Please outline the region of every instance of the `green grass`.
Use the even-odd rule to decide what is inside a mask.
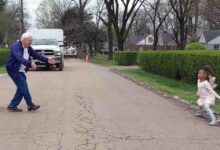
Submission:
[[[0,66],[0,74],[5,74],[6,72],[6,70],[4,66]]]
[[[195,85],[186,83],[181,81],[177,81],[172,79],[170,79],[153,74],[147,72],[141,69],[130,69],[126,70],[122,70],[118,72],[128,77],[136,80],[146,84],[169,95],[176,96],[187,101],[192,104],[195,105],[197,100],[196,94],[197,88],[195,83]],[[219,113],[220,113],[220,101],[215,101],[217,102],[215,106],[214,105],[214,110]]]
[[[97,56],[94,56],[91,60],[92,63],[99,64],[105,66],[115,66],[116,64],[117,63],[113,60],[108,60],[108,55],[97,54]]]

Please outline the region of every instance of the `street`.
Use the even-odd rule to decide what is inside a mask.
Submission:
[[[76,60],[66,60],[65,65],[64,72],[54,71],[32,71],[28,73],[28,81],[34,103],[42,105],[38,112],[27,112],[25,101],[18,107],[23,109],[23,113],[16,113],[8,112],[6,108],[15,91],[15,86],[8,76],[0,77],[0,150],[208,150],[220,150],[220,127],[209,127],[207,123],[203,120],[195,117],[191,112],[152,92],[112,72],[108,68]]]

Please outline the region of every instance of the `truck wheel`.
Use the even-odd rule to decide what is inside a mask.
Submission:
[[[59,65],[59,71],[63,71],[63,66],[61,62]]]
[[[59,65],[58,64],[59,71],[63,71],[64,66],[64,62],[62,58],[61,57],[61,61]]]

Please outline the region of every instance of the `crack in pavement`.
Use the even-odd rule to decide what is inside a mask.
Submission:
[[[125,133],[116,133],[108,132],[106,128],[105,127],[100,125],[98,119],[97,121],[96,115],[94,110],[94,106],[93,101],[83,96],[83,94],[79,91],[78,90],[75,94],[75,99],[76,101],[79,105],[81,109],[78,112],[74,120],[76,119],[77,120],[73,126],[73,129],[75,133],[80,134],[86,136],[86,137],[83,142],[84,143],[78,144],[75,148],[75,150],[97,150],[98,145],[102,144],[103,145],[104,145],[106,149],[111,150],[111,146],[114,142],[135,141],[139,142],[152,140],[155,138],[150,137],[136,136],[132,135],[128,135]]]
[[[111,147],[116,143],[123,142],[136,142],[143,146],[143,142],[155,140],[154,141],[166,142],[168,141],[174,143],[179,141],[194,142],[194,143],[212,141],[215,145],[216,143],[216,138],[214,142],[213,141],[213,139],[207,138],[195,138],[191,137],[185,138],[165,137],[156,137],[149,135],[145,136],[137,135],[130,135],[127,133],[119,132],[115,132],[115,133],[109,130],[104,126],[103,127],[97,119],[94,107],[94,104],[92,100],[86,97],[84,97],[83,93],[79,91],[78,90],[75,94],[74,100],[78,103],[80,109],[79,110],[74,118],[75,122],[71,122],[74,123],[73,127],[73,131],[78,134],[85,138],[83,140],[82,138],[82,143],[75,146],[75,150],[97,150],[100,144],[101,145],[105,147],[105,149],[111,150],[115,148]]]

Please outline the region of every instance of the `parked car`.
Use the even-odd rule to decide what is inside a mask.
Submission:
[[[65,56],[72,57],[70,56],[77,57],[78,53],[76,47],[70,46],[66,48],[66,51]]]

